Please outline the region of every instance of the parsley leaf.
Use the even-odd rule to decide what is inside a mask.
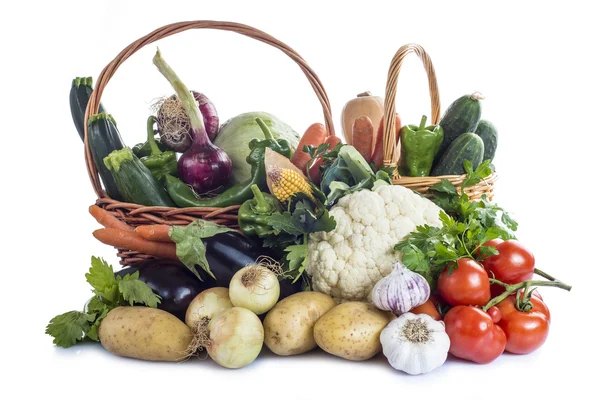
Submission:
[[[308,247],[306,243],[302,244],[289,246],[284,250],[287,252],[286,258],[289,267],[287,272],[291,274],[293,278],[294,283],[303,275],[306,266],[308,254]]]
[[[148,285],[138,279],[139,271],[137,271],[132,275],[125,275],[118,283],[119,291],[123,300],[132,306],[136,303],[142,303],[152,308],[156,308],[160,302],[160,296],[156,295]]]
[[[55,317],[51,320],[46,328],[45,333],[54,337],[53,343],[58,346],[66,348],[74,345],[77,341],[81,341],[88,333],[95,318],[95,314],[91,314],[75,311],[70,311]]]
[[[194,221],[186,226],[173,226],[170,232],[170,237],[172,241],[176,243],[176,254],[178,258],[199,280],[204,281],[196,269],[196,265],[200,266],[207,274],[216,279],[210,268],[206,255],[206,246],[202,239],[209,238],[221,233],[229,232],[234,230],[223,226],[219,225],[209,221],[199,219]]]
[[[118,300],[118,285],[112,267],[101,258],[92,257],[91,263],[91,267],[86,275],[86,280],[92,287],[94,293],[112,304]]]

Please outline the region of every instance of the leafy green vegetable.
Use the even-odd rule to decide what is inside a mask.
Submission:
[[[94,295],[87,304],[84,311],[72,311],[56,316],[47,325],[45,333],[50,335],[54,338],[53,343],[61,347],[69,347],[87,338],[94,341],[98,341],[98,327],[109,311],[119,306],[127,305],[140,304],[155,308],[160,302],[160,296],[154,294],[147,284],[138,280],[139,273],[137,272],[132,275],[128,274],[123,277],[115,275],[112,267],[102,259],[96,257],[92,257],[90,270],[85,274],[87,282],[91,285]]]
[[[67,348],[73,345],[78,341],[83,339],[88,333],[91,327],[91,323],[95,320],[95,314],[91,314],[75,311],[71,311],[57,316],[52,319],[46,329],[46,333],[54,337],[53,343],[61,347]]]
[[[484,194],[481,200],[470,201],[464,189],[477,183],[483,178],[490,174],[489,161],[484,162],[474,172],[469,161],[465,161],[467,176],[461,187],[461,195],[448,180],[444,180],[428,189],[434,197],[433,201],[445,211],[440,212],[441,228],[426,225],[417,227],[416,231],[411,233],[395,246],[395,249],[403,253],[402,260],[407,267],[425,277],[433,288],[441,271],[449,264],[453,266],[459,258],[464,257],[479,259],[498,254],[495,248],[482,244],[497,237],[506,240],[516,238],[514,233],[517,229],[518,225],[511,215],[496,204],[489,202]]]
[[[206,257],[206,246],[202,239],[209,238],[221,233],[229,232],[234,230],[211,222],[199,219],[194,221],[186,226],[174,226],[169,230],[169,234],[172,241],[176,243],[176,254],[178,258],[196,277],[202,281],[202,279],[195,266],[199,266],[214,279],[215,277],[211,270]]]
[[[308,253],[308,248],[306,243],[301,244],[289,246],[285,249],[286,254],[286,259],[288,262],[288,268],[287,273],[292,276],[294,284],[303,274],[306,266]]]

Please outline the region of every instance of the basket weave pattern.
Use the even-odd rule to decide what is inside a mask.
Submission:
[[[314,91],[323,109],[324,121],[329,135],[335,135],[329,99],[319,78],[300,55],[287,45],[266,33],[246,25],[231,22],[211,21],[201,20],[175,23],[164,26],[133,42],[119,53],[102,71],[96,81],[96,86],[89,101],[86,111],[85,120],[97,112],[103,91],[111,78],[122,63],[143,47],[163,38],[191,29],[212,29],[234,32],[265,43],[278,49],[291,58],[300,68],[306,77]],[[102,187],[98,172],[93,161],[88,136],[88,129],[86,124],[84,141],[86,166],[91,183],[98,198],[96,205],[104,208],[129,225],[134,226],[149,224],[186,225],[197,219],[207,220],[233,228],[238,226],[237,213],[239,205],[221,208],[208,207],[191,208],[151,207],[121,202],[109,198]],[[121,259],[121,265],[128,265],[152,257],[125,249],[118,249],[118,255]]]

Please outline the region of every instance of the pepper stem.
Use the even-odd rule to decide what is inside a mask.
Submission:
[[[531,286],[544,286],[557,287],[565,290],[570,291],[572,287],[559,281],[550,281],[532,280],[528,280],[516,284],[510,285],[505,285],[506,289],[505,292],[496,297],[492,299],[483,307],[483,311],[488,311],[492,307],[498,304],[508,297],[508,296],[517,291],[524,288],[527,289]],[[497,283],[500,282],[493,279],[489,279],[493,283]]]
[[[425,127],[427,119],[427,116],[425,115],[423,115],[419,126],[419,130],[422,131]]]
[[[256,184],[251,185],[251,187],[253,193],[256,204],[255,208],[258,213],[266,213],[269,211],[270,207],[269,203],[267,202],[259,188]]]
[[[256,118],[255,120],[261,129],[265,137],[265,139],[270,140],[275,140],[275,138],[270,130],[263,120],[260,118]]]
[[[194,135],[194,142],[201,144],[206,144],[210,141],[207,134],[202,116],[195,100],[191,92],[180,79],[175,72],[166,62],[162,57],[160,50],[157,47],[157,52],[153,58],[153,62],[160,72],[169,82],[175,91],[185,110],[190,122],[190,127],[192,128]]]
[[[162,152],[156,143],[154,135],[154,125],[156,121],[156,117],[152,116],[149,116],[147,120],[147,141],[150,147],[151,151],[151,155],[158,155],[162,153]]]

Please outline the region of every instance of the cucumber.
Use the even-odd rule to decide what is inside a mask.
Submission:
[[[69,97],[70,107],[73,121],[75,126],[82,141],[84,140],[84,123],[85,125],[84,117],[86,108],[93,90],[92,85],[92,77],[78,77],[73,79]],[[105,112],[104,107],[100,103],[98,113]]]
[[[135,156],[129,146],[122,149],[113,151],[104,160],[105,165],[111,173],[121,194],[126,202],[148,206],[154,206],[175,207],[175,205],[169,196],[166,190],[152,174],[150,170]]]
[[[443,154],[439,162],[433,170],[430,176],[453,175],[461,175],[465,173],[464,166],[464,161],[469,160],[475,169],[482,163],[484,154],[484,142],[479,136],[471,132],[466,132],[456,138]]]
[[[445,112],[439,124],[443,128],[444,134],[444,139],[434,162],[435,165],[440,161],[443,154],[450,146],[453,141],[462,134],[466,132],[475,132],[481,116],[481,101],[484,97],[479,93],[474,93],[469,95],[465,95],[459,98],[452,103]]]
[[[480,121],[475,132],[477,135],[481,137],[484,143],[484,154],[483,159],[488,161],[488,159],[493,161],[497,147],[498,135],[496,127],[490,122],[486,120],[480,120]]]
[[[122,201],[124,200],[111,173],[103,162],[104,158],[114,151],[122,149],[125,147],[113,117],[105,112],[90,116],[89,120],[88,133],[88,139],[92,156],[105,190],[109,197],[115,200]]]

